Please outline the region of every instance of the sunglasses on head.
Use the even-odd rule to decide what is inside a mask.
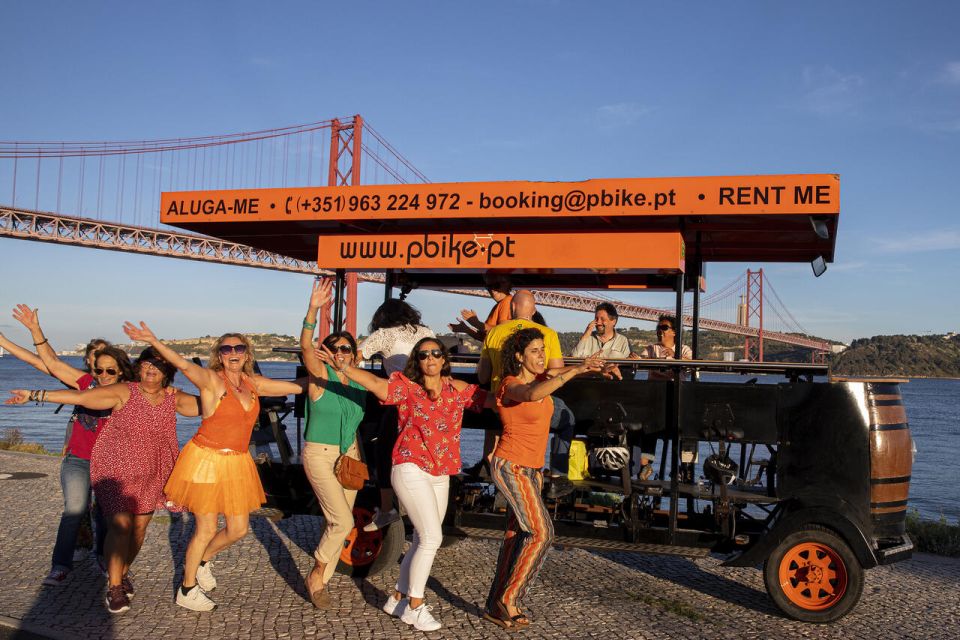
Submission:
[[[113,368],[94,368],[94,373],[97,375],[101,375],[105,373],[112,376],[117,374],[117,370]]]
[[[668,331],[673,329],[670,325],[664,324],[659,324],[661,325],[657,325],[656,329],[659,331]]]
[[[335,345],[329,350],[334,351],[338,351],[343,354],[353,353],[353,350],[351,346],[346,344],[341,344],[339,345]]]
[[[441,359],[444,355],[442,349],[432,349],[430,350],[421,350],[417,352],[417,358],[422,361],[426,359],[429,355],[436,359]]]
[[[247,346],[244,344],[240,344],[234,345],[222,344],[218,350],[221,355],[226,355],[232,352],[239,354],[245,354],[247,351]]]

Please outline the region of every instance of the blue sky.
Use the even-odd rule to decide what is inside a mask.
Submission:
[[[0,20],[6,27],[0,50],[5,99],[0,102],[0,140],[145,139],[216,134],[278,127],[358,112],[433,181],[534,180],[817,172],[841,174],[841,220],[835,262],[824,277],[814,280],[808,265],[712,265],[707,274],[713,291],[749,268],[763,267],[793,314],[813,334],[842,340],[878,334],[944,332],[958,329],[960,90],[960,10],[954,2],[659,3],[514,0],[510,2],[362,2],[327,4],[314,2],[2,3]],[[119,340],[122,319],[146,319],[161,336],[183,337],[231,330],[296,332],[309,285],[309,277],[0,239],[0,330],[19,341],[27,336],[5,311],[22,301],[41,308],[43,322],[57,346],[79,342],[96,333]],[[486,302],[418,292],[411,299],[438,329],[466,304],[485,312]],[[582,329],[588,315],[548,310],[551,325],[565,330]],[[382,292],[362,287],[361,321],[368,319]],[[668,307],[669,297],[631,296],[630,300]]]

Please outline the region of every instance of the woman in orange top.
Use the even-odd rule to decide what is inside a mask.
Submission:
[[[511,294],[511,284],[509,278],[504,275],[495,275],[487,278],[487,292],[496,303],[488,315],[487,320],[481,323],[475,311],[471,309],[463,309],[457,323],[452,323],[448,325],[453,332],[467,334],[482,343],[487,333],[497,325],[512,319],[511,303],[513,298]]]
[[[217,605],[206,595],[218,585],[211,571],[211,561],[216,554],[244,536],[248,529],[250,512],[260,507],[266,500],[255,465],[249,453],[250,436],[259,413],[259,395],[280,396],[304,392],[301,383],[273,380],[253,373],[251,344],[245,336],[235,333],[224,334],[213,345],[207,368],[194,364],[163,344],[142,321],[138,327],[128,322],[124,326],[125,333],[132,339],[149,343],[166,360],[178,368],[199,389],[203,421],[197,433],[183,448],[164,489],[169,500],[192,511],[195,519],[195,530],[185,554],[183,582],[177,593],[176,604],[195,611],[210,611]],[[226,528],[218,531],[218,513],[225,516]]]
[[[504,344],[502,356],[503,378],[496,398],[503,427],[503,433],[493,454],[490,471],[495,484],[506,500],[509,507],[506,531],[499,555],[494,580],[487,600],[484,618],[504,628],[528,626],[529,621],[519,608],[519,603],[542,565],[553,538],[553,528],[548,511],[541,497],[543,482],[542,469],[546,452],[553,406],[551,394],[573,377],[588,372],[600,372],[603,361],[590,357],[580,365],[568,366],[555,371],[553,377],[547,377],[544,339],[540,329],[530,328],[518,331]]]

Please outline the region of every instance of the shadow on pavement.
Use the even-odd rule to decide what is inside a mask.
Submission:
[[[782,617],[783,615],[770,600],[765,591],[756,589],[741,582],[705,571],[693,561],[686,558],[624,553],[590,552],[596,555],[647,574],[653,577],[669,581],[677,585],[759,613]]]
[[[250,529],[263,546],[275,571],[280,575],[291,589],[306,601],[310,601],[305,584],[305,579],[282,537],[278,534],[278,529],[282,531],[280,524],[276,524],[265,518],[257,517],[250,520]],[[292,540],[296,537],[286,536]]]

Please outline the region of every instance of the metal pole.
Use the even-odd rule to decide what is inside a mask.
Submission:
[[[671,472],[670,495],[670,509],[668,527],[669,544],[675,543],[678,514],[679,481],[680,465],[680,409],[682,372],[680,368],[674,368],[671,420],[672,431],[671,446]],[[683,325],[682,319],[684,284],[684,274],[678,274],[675,286],[676,291],[675,352],[675,359],[679,361],[682,355]]]
[[[693,275],[694,282],[693,297],[692,336],[692,356],[694,360],[699,359],[699,328],[700,306],[700,287],[703,270],[703,261],[698,259],[694,265],[695,271]]]
[[[344,299],[346,280],[345,269],[336,269],[336,293],[334,303],[334,314],[332,331],[338,331],[342,330],[344,317]]]
[[[384,286],[384,302],[388,301],[392,296],[392,290],[394,285],[395,275],[394,271],[392,269],[388,269],[385,273]]]

